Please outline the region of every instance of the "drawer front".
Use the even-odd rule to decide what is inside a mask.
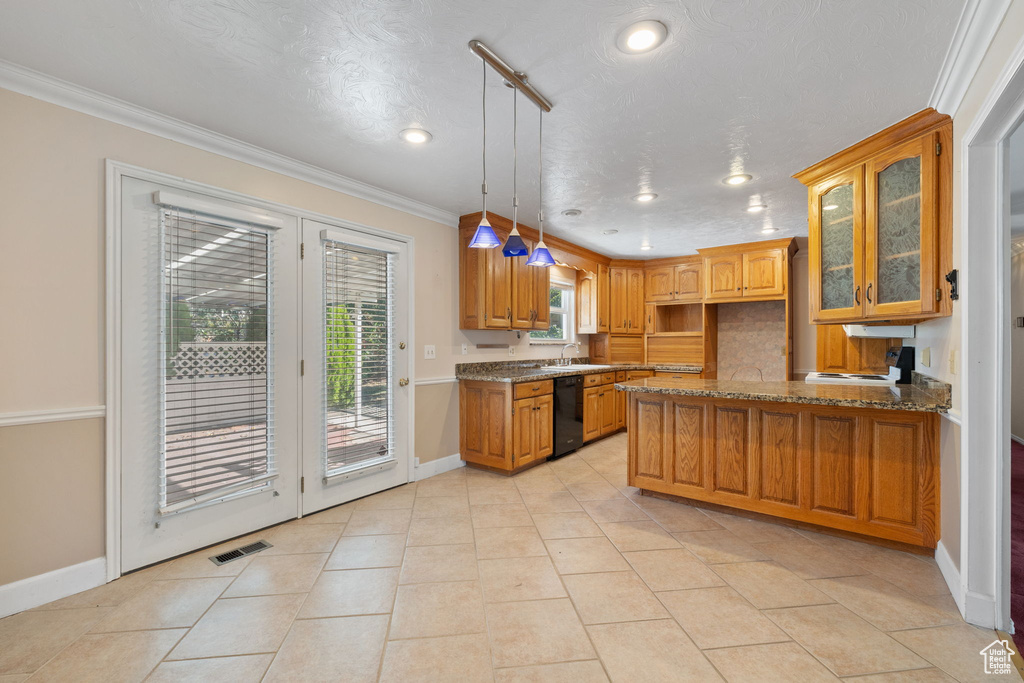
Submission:
[[[615,382],[621,382],[626,381],[626,371],[617,371],[615,374]]]
[[[652,377],[654,374],[654,372],[650,370],[633,370],[631,371],[627,371],[627,379],[630,380],[640,379]]]
[[[616,372],[611,372],[609,373],[603,373],[600,375],[601,379],[601,384],[611,384],[615,382]]]
[[[603,383],[602,379],[603,375],[601,374],[590,374],[584,376],[584,387],[590,387],[599,385]]]
[[[514,396],[515,400],[550,394],[553,392],[553,380],[544,380],[542,381],[523,383],[518,383],[514,385]]]

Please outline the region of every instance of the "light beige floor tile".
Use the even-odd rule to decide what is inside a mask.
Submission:
[[[744,683],[755,680],[759,683],[789,683],[796,681],[803,683],[814,683],[840,680],[799,645],[793,642],[757,645],[706,651],[706,655],[729,683]]]
[[[113,611],[113,607],[93,607],[62,610],[23,612],[0,620],[0,674],[30,673],[34,671]]]
[[[546,541],[546,546],[556,568],[561,575],[569,574],[628,570],[630,566],[610,541],[603,536],[590,538],[564,539]]]
[[[379,615],[326,619],[301,620],[294,623],[264,679],[268,683],[279,681],[293,681],[297,683],[342,681],[354,683],[376,681],[388,625],[388,615]]]
[[[303,517],[296,522],[300,524],[328,524],[347,523],[354,509],[354,503],[346,503],[346,504],[333,507]]]
[[[493,603],[486,606],[487,622],[494,666],[499,668],[594,659],[596,655],[569,599],[557,599],[523,602]]]
[[[595,524],[587,513],[579,512],[545,513],[534,513],[533,519],[542,538],[548,539],[591,537],[604,535],[599,526]]]
[[[603,474],[604,479],[624,496],[622,489],[628,485],[628,477],[625,472],[617,472],[613,474]]]
[[[724,530],[681,533],[673,534],[683,545],[702,561],[708,564],[743,562],[769,560],[768,556],[756,549],[756,547],[743,541],[730,532]]]
[[[634,522],[615,522],[603,524],[599,526],[621,552],[675,548],[681,547],[679,542],[656,523],[652,521],[636,521]]]
[[[168,628],[185,628],[193,626],[204,613],[232,582],[232,578],[206,578],[201,579],[154,581],[119,606],[109,615],[92,628],[91,632],[129,631]]]
[[[590,483],[604,485],[608,485],[607,480],[599,473],[588,465],[574,467],[567,467],[556,471],[557,476],[568,489],[570,485]]]
[[[829,603],[834,600],[788,570],[781,566],[771,562],[739,563],[714,565],[714,571],[756,607],[760,609],[767,609]]]
[[[369,496],[354,502],[354,510],[363,510],[406,509],[412,508],[416,495],[416,487],[402,486]]]
[[[540,557],[525,557],[481,560],[479,563],[480,581],[483,588],[485,602],[503,602],[558,598],[567,597],[562,583],[547,555]]]
[[[493,680],[487,635],[483,634],[473,634],[388,642],[380,679],[381,683],[427,683],[447,681],[456,681],[470,683],[487,683]]]
[[[399,567],[321,572],[297,616],[301,619],[379,614],[391,613],[398,583]]]
[[[922,598],[911,595],[879,577],[872,575],[811,581],[814,586],[881,630],[890,631],[962,623],[962,619],[954,604],[951,609],[940,609],[929,604]]]
[[[517,488],[509,481],[509,488],[499,488],[472,486],[469,487],[469,504],[474,505],[513,504],[522,503],[522,498]]]
[[[562,578],[584,624],[591,624],[668,618],[669,615],[655,595],[633,571],[567,575]]]
[[[108,606],[115,606],[122,603],[152,581],[161,578],[171,563],[164,563],[127,574],[109,583],[46,604],[34,609],[45,610]]]
[[[515,481],[516,477],[503,475],[473,468],[467,468],[465,478],[468,490],[481,489],[518,491]],[[537,470],[537,468],[531,468],[530,472]]]
[[[608,679],[600,662],[596,660],[500,669],[494,670],[494,677],[495,683],[607,683]]]
[[[1015,680],[1018,675],[1014,672],[1007,676],[988,675],[984,673],[983,661],[980,651],[998,638],[994,631],[963,624],[951,626],[895,632],[889,635],[946,673],[960,681]]]
[[[739,538],[750,543],[792,541],[799,541],[802,537],[793,529],[782,525],[711,510],[707,510],[705,514],[723,527],[731,531]]]
[[[277,527],[267,533],[265,539],[274,546],[260,552],[261,556],[308,553],[330,553],[334,548],[344,529],[345,524],[298,524],[292,523]]]
[[[188,633],[169,655],[167,659],[187,659],[233,655],[263,653],[276,651],[283,640],[305,596],[300,594],[227,599],[218,600]]]
[[[848,676],[929,667],[928,663],[885,633],[881,632],[841,605],[825,605],[774,610],[765,613],[789,635],[838,676]]]
[[[638,574],[653,591],[664,591],[711,587],[726,585],[723,580],[684,548],[622,553],[624,557]]]
[[[146,680],[147,683],[206,683],[210,681],[229,681],[233,683],[260,683],[274,657],[272,654],[238,656],[162,662]]]
[[[522,499],[528,509],[532,513],[550,513],[579,512],[583,510],[573,495],[567,491],[560,491],[551,493],[527,493],[522,495]]]
[[[785,567],[801,578],[806,579],[814,579],[840,577],[867,574],[867,570],[861,567],[848,555],[833,549],[809,541],[802,540],[798,541],[769,542],[756,544],[757,549],[779,564]]]
[[[94,634],[82,636],[41,668],[32,677],[32,681],[63,683],[70,681],[142,681],[157,665],[186,632],[185,628],[165,630]]]
[[[700,648],[717,648],[785,641],[790,639],[786,634],[730,587],[674,591],[658,593],[659,598],[676,620]]]
[[[922,596],[945,595],[949,593],[949,589],[936,564],[934,559],[891,550],[891,553],[874,559],[869,559],[861,563],[863,567],[911,594]]]
[[[602,479],[602,481],[587,481],[567,483],[566,486],[569,491],[576,499],[581,501],[594,500],[614,500],[622,497],[618,489]]]
[[[0,674],[0,683],[22,683],[27,680],[30,676],[30,674]]]
[[[434,518],[468,518],[470,509],[467,496],[463,494],[459,496],[447,496],[417,497],[412,513],[413,519]]]
[[[477,564],[474,544],[424,546],[407,548],[401,571],[400,583],[404,584],[452,581],[465,581],[477,579]]]
[[[521,474],[515,481],[517,487],[521,494],[536,493],[546,493],[567,491],[565,486],[560,479],[552,475],[524,478]]]
[[[358,510],[353,512],[342,535],[344,536],[381,535],[407,533],[412,510],[408,509],[399,509],[397,510]]]
[[[225,598],[250,596],[308,592],[312,586],[329,556],[325,554],[303,554],[279,556],[259,556],[237,577],[224,594]]]
[[[580,504],[585,510],[597,523],[631,521],[645,521],[650,519],[648,515],[631,501],[624,498],[619,499],[592,501],[585,501]]]
[[[662,620],[598,625],[587,627],[593,642],[613,682],[641,681],[645,683],[694,681],[702,683],[722,680],[707,660],[673,620]]]
[[[637,500],[637,505],[652,519],[657,522],[666,530],[670,532],[688,532],[721,529],[720,525],[705,514],[700,509],[684,504],[651,497],[642,497]]]
[[[476,542],[477,557],[482,560],[515,557],[546,556],[547,551],[543,542],[536,529],[532,527],[504,527],[482,530]]]
[[[849,677],[841,679],[845,682],[854,683],[948,683],[956,680],[937,668],[929,668],[897,672]]]
[[[450,517],[426,518],[414,518],[411,522],[407,541],[407,545],[415,546],[463,544],[474,543],[474,536],[472,524],[467,514],[466,518]],[[422,500],[443,500],[443,498],[428,498]]]
[[[476,529],[521,526],[533,526],[533,521],[526,507],[521,503],[513,503],[511,504],[477,505],[471,506],[471,513],[473,524]]]
[[[480,583],[476,581],[465,582],[429,583],[400,586],[397,593],[389,638],[391,640],[477,633],[486,631]]]
[[[418,482],[417,489],[417,498],[441,496],[467,496],[468,491],[465,480],[465,474],[461,477],[447,478],[447,479],[437,476]]]
[[[380,535],[349,537],[341,537],[325,566],[326,570],[387,567],[401,565],[406,545],[406,534]]]

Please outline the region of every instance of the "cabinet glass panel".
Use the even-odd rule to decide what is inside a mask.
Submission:
[[[912,157],[895,162],[877,175],[878,190],[877,223],[878,266],[877,301],[880,304],[920,300],[921,273],[921,157]]]
[[[854,303],[854,189],[852,184],[839,185],[820,197],[821,249],[821,306],[822,310],[852,308]]]

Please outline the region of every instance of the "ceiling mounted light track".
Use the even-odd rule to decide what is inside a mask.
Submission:
[[[473,40],[469,42],[469,49],[489,65],[511,85],[521,91],[544,112],[550,112],[553,105],[531,85],[527,81],[527,77],[521,72],[517,72],[487,46],[479,40]]]

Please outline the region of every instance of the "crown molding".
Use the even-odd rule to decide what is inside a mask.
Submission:
[[[974,76],[984,56],[1010,5],[1013,0],[967,0],[929,100],[929,106],[942,113],[953,115],[959,107]]]
[[[0,87],[56,105],[248,164],[452,227],[458,226],[458,215],[433,206],[215,132],[47,75],[0,59]]]

